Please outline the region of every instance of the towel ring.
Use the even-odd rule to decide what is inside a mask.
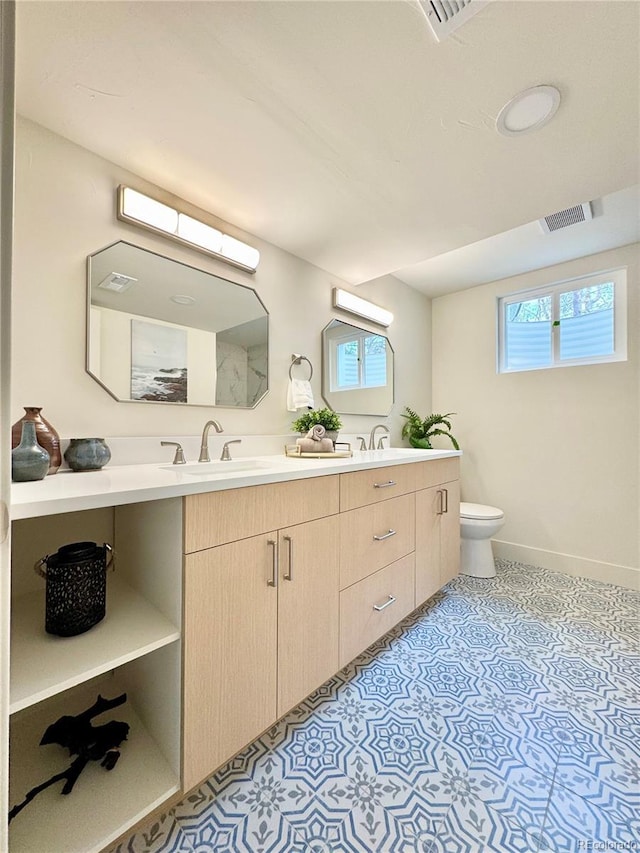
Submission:
[[[310,372],[308,380],[311,380],[313,373],[313,367],[311,362],[306,356],[293,354],[291,357],[292,361],[289,370],[289,378],[292,379],[292,369],[294,365],[300,365],[302,361],[306,361],[308,363]]]

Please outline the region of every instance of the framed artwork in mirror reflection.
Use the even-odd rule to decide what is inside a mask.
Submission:
[[[139,320],[131,319],[131,400],[149,400],[159,402],[173,402],[186,403],[188,387],[187,354],[187,329]]]

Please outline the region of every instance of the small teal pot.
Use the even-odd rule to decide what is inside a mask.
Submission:
[[[12,480],[16,482],[42,480],[48,472],[50,463],[50,455],[37,441],[35,421],[22,421],[21,441],[12,451]]]
[[[98,470],[108,463],[111,458],[111,453],[103,438],[72,438],[69,445],[64,453],[64,458],[72,471],[93,471]]]

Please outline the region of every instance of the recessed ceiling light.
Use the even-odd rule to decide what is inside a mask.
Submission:
[[[186,295],[174,295],[169,298],[173,302],[180,305],[191,305],[195,303],[196,299],[190,296]]]
[[[512,98],[501,110],[496,120],[496,130],[504,136],[519,136],[541,128],[555,115],[560,103],[560,91],[554,87],[546,85],[541,85],[524,90]]]

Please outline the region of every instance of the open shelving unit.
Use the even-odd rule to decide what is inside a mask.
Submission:
[[[10,686],[10,713],[14,713],[105,672],[112,670],[138,657],[149,653],[180,638],[180,632],[171,622],[142,596],[114,575],[108,579],[107,613],[104,619],[85,634],[64,638],[46,634],[44,628],[44,592],[29,593],[19,598],[12,610],[11,679]]]
[[[134,695],[125,704],[96,718],[96,725],[111,719],[125,720],[130,726],[129,737],[122,745],[120,758],[113,770],[107,772],[96,762],[88,763],[68,796],[61,796],[62,781],[43,791],[18,814],[10,825],[10,853],[63,853],[98,853],[179,790],[179,778],[136,712]],[[54,744],[39,747],[39,740],[49,724],[64,714],[78,713],[93,704],[98,694],[113,698],[126,690],[118,677],[107,676],[99,683],[84,684],[12,716],[10,728],[11,748],[10,773],[10,792],[11,806],[21,801],[28,790],[68,767],[71,762],[68,751]]]
[[[11,807],[22,800],[30,789],[69,767],[72,760],[67,750],[55,744],[39,746],[44,730],[62,715],[79,713],[93,704],[99,694],[109,699],[126,692],[128,702],[94,719],[95,726],[116,718],[130,724],[129,738],[122,744],[120,760],[109,773],[96,762],[87,764],[70,795],[61,796],[62,781],[40,793],[10,822],[9,853],[99,853],[181,790],[180,716],[181,694],[182,536],[182,501],[177,498],[99,510],[71,513],[51,519],[46,517],[14,522],[16,552],[13,562],[17,593],[12,606],[9,785]],[[114,547],[116,572],[107,574],[107,602],[105,619],[83,634],[67,638],[48,635],[44,629],[45,607],[43,582],[25,589],[33,563],[30,540],[37,540],[32,549],[52,553],[75,537],[79,542],[107,536]]]

